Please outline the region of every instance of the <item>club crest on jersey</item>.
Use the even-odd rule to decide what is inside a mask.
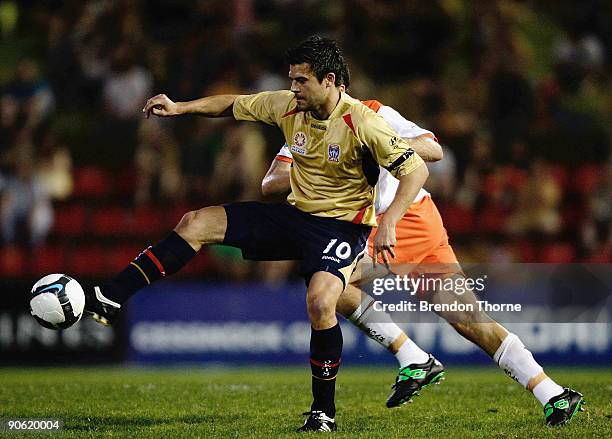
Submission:
[[[303,154],[307,153],[305,147],[307,143],[307,138],[304,132],[299,131],[294,134],[293,139],[293,143],[290,149],[293,153]]]
[[[328,144],[328,161],[333,162],[339,162],[340,158],[340,146],[337,144]]]

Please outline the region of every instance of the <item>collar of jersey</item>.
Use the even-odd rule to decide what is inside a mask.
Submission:
[[[328,118],[323,120],[315,118],[311,113],[312,112],[307,112],[307,117],[309,118],[309,122],[327,123],[335,118],[340,117],[344,114],[347,109],[349,105],[349,99],[353,99],[347,94],[342,92],[340,94],[340,98],[336,106]]]

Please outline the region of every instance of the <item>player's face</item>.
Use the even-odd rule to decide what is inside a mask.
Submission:
[[[289,77],[291,81],[291,90],[295,95],[297,103],[297,109],[300,111],[315,111],[323,105],[329,91],[328,80],[324,79],[321,83],[312,71],[308,63],[301,63],[303,64],[290,65]]]

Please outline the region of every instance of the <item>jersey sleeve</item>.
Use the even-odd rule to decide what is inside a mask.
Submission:
[[[281,148],[277,154],[275,158],[277,160],[286,162],[291,163],[293,162],[293,158],[288,146],[286,142]]]
[[[428,130],[422,128],[413,122],[406,119],[397,111],[393,108],[388,106],[382,105],[377,112],[402,138],[415,138],[423,135],[427,135],[438,142],[435,134]]]
[[[397,132],[392,129],[382,116],[364,107],[364,111],[353,112],[351,116],[355,118],[352,121],[354,131],[360,142],[368,148],[376,162],[397,178],[410,173],[424,163],[422,159]]]
[[[251,95],[242,95],[237,97],[234,102],[233,109],[233,114],[236,120],[243,121],[247,121],[262,122],[271,125],[278,125],[279,121],[285,114],[291,110],[291,105],[295,106],[293,93],[286,90],[279,91],[263,92]]]

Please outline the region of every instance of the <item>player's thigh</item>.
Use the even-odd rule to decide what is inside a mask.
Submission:
[[[304,223],[299,232],[299,238],[304,252],[302,264],[302,270],[308,285],[313,274],[319,272],[329,273],[337,277],[342,281],[343,287],[347,284],[357,264],[365,252],[365,248],[370,231],[369,227],[326,218],[320,218],[311,216],[311,218],[306,218]]]
[[[228,204],[224,206],[227,217],[227,224],[225,236],[222,243],[229,246],[240,248],[245,259],[262,261],[271,260],[289,260],[302,259],[302,252],[294,232],[294,225],[296,216],[295,209],[284,203],[239,202]]]

